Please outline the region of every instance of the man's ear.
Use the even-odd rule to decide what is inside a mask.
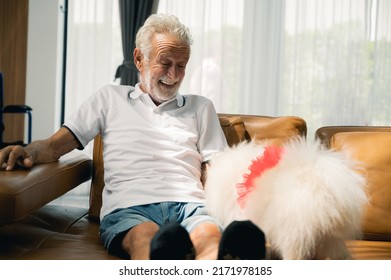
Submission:
[[[141,69],[143,59],[143,55],[140,49],[139,48],[135,48],[133,54],[134,59],[134,63],[137,69],[140,71]]]

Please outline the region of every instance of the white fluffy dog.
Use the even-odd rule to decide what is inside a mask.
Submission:
[[[300,139],[284,144],[280,148],[263,143],[243,143],[229,149],[213,158],[207,173],[206,184],[206,203],[209,213],[225,226],[235,220],[250,220],[264,231],[269,248],[267,254],[284,259],[349,259],[350,255],[345,245],[345,240],[358,237],[360,231],[363,208],[367,201],[365,189],[366,182],[364,177],[357,172],[357,164],[344,153],[323,149],[319,143]]]

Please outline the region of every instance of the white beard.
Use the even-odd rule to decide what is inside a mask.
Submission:
[[[145,86],[147,91],[150,95],[153,100],[160,103],[170,100],[175,97],[178,90],[179,90],[180,84],[173,90],[163,90],[159,89],[159,85],[158,84],[160,80],[164,81],[168,81],[169,79],[165,76],[161,77],[156,83],[154,87],[152,87],[152,81],[150,77],[150,72],[148,68],[146,68],[145,73],[145,78],[144,80],[141,76],[141,81]]]

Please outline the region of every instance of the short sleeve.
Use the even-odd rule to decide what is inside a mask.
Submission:
[[[100,133],[103,129],[105,122],[105,111],[107,110],[108,102],[105,98],[106,94],[104,94],[109,88],[104,88],[99,91],[85,100],[80,107],[67,117],[64,126],[70,130],[74,135],[77,139],[82,147],[83,148]]]
[[[198,122],[200,135],[198,143],[198,147],[199,151],[203,158],[203,162],[208,161],[216,153],[223,151],[227,146],[227,142],[219,121],[218,116],[212,102],[208,100],[200,112],[198,116]]]

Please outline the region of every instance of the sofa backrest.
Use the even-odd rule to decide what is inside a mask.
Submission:
[[[276,144],[280,144],[289,139],[296,136],[306,137],[307,129],[306,123],[302,118],[294,116],[282,116],[278,117],[247,115],[223,114],[219,114],[219,118],[222,129],[230,146],[235,145],[243,141],[258,141],[266,139]],[[91,220],[99,221],[99,215],[102,203],[102,192],[104,185],[104,166],[102,153],[103,149],[103,144],[100,134],[94,139],[93,160],[93,168],[90,195],[90,201],[89,216]]]
[[[354,159],[360,162],[360,167],[359,172],[363,173],[367,180],[367,193],[369,197],[369,205],[366,206],[364,213],[362,226],[363,238],[367,240],[391,241],[391,143],[391,127],[359,126],[331,126],[317,129],[316,135],[326,147],[336,150],[344,150]]]

